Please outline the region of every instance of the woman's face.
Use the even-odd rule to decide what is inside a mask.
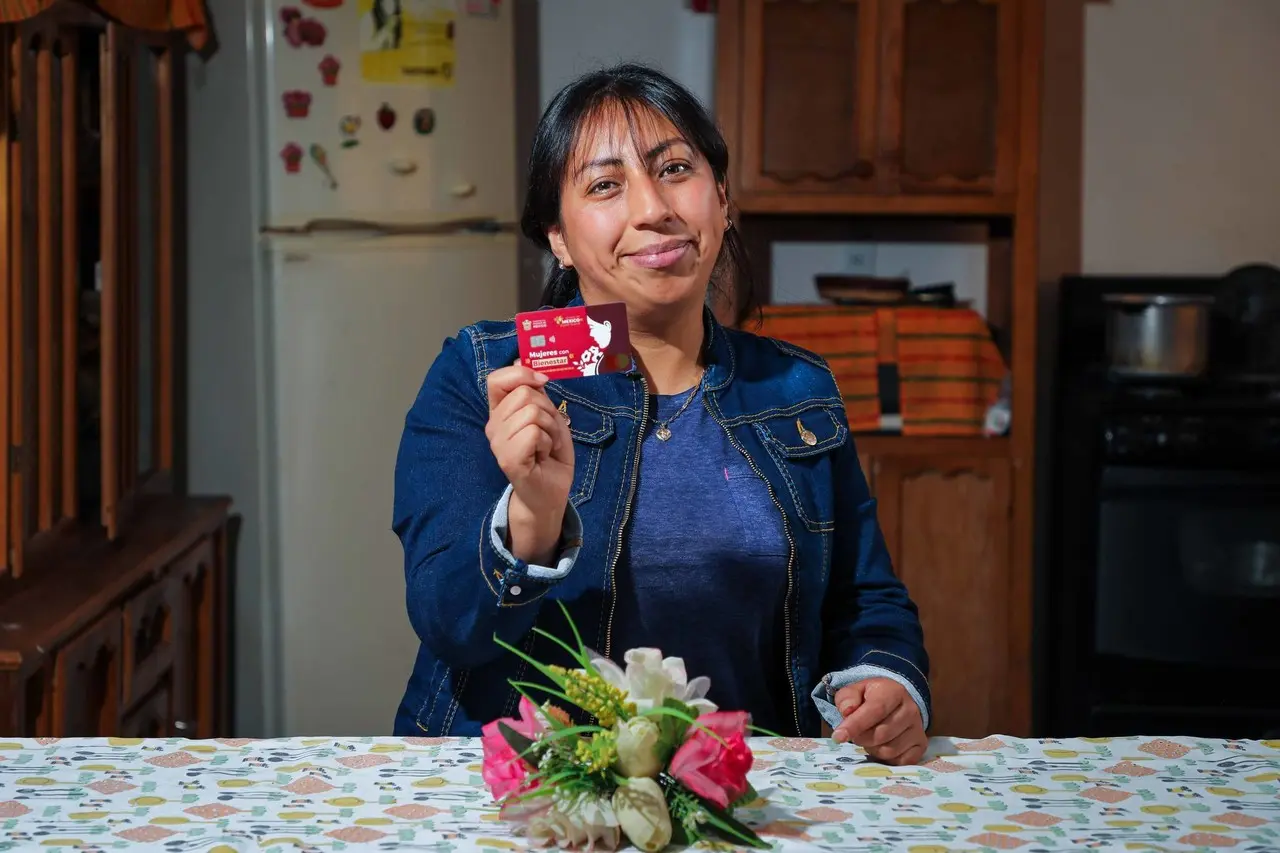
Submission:
[[[728,222],[727,199],[704,157],[683,139],[669,120],[655,114],[637,114],[631,122],[620,107],[609,108],[580,134],[566,172],[560,211],[560,224],[548,231],[552,249],[561,263],[576,268],[584,300],[590,303],[625,301],[632,316],[663,316],[682,309],[700,312]]]

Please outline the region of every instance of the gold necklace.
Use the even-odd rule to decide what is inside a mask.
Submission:
[[[661,422],[655,432],[656,437],[663,442],[668,441],[672,435],[669,425],[681,414],[687,409],[700,389],[702,378],[700,373],[698,382],[694,386],[689,395],[681,406],[672,416]]]

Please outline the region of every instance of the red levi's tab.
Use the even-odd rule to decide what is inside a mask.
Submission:
[[[515,318],[521,363],[553,380],[584,377],[624,371],[631,367],[632,359],[625,304],[616,302],[598,305],[579,306],[520,313]]]

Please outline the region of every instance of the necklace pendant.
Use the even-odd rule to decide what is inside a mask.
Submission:
[[[656,437],[661,441],[666,442],[671,438],[672,432],[664,425],[658,428],[655,433]]]

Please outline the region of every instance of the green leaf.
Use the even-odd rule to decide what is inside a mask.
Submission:
[[[661,717],[658,723],[660,744],[668,751],[668,755],[672,752],[681,744],[690,725],[694,724],[696,717],[691,708],[684,703],[672,697],[667,697],[659,708],[652,709],[659,713],[651,714],[647,711],[645,715],[652,715]]]
[[[537,746],[536,742],[511,728],[507,723],[499,721],[498,728],[505,740],[530,769],[536,769],[536,761],[530,759]]]
[[[535,627],[533,630],[535,634],[539,635],[549,640],[563,648],[580,666],[590,674],[599,677],[597,673],[583,650],[574,648],[556,636],[540,628]]]
[[[521,650],[500,639],[495,632],[494,642],[500,647],[512,653],[539,671],[558,687],[564,689],[563,678],[547,666],[534,659]]]
[[[759,733],[759,734],[775,738],[781,738],[785,736],[764,728],[749,724],[748,724],[747,728],[749,731]]]
[[[607,730],[603,727],[596,725],[584,725],[582,726],[573,726],[561,728],[543,736],[540,740],[548,743],[571,737],[575,737],[581,734],[588,733],[593,733]]]
[[[764,841],[752,830],[725,811],[707,801],[702,800],[708,823],[718,829],[723,834],[759,849],[771,849],[771,845]]]
[[[562,691],[538,683],[510,680],[509,683],[519,691],[521,695],[528,699],[536,706],[542,705],[526,693],[524,689],[535,689],[562,700],[572,706],[576,707],[575,703]],[[547,713],[546,717],[553,728],[560,728],[563,724]]]
[[[707,823],[718,830],[721,835],[759,849],[771,849],[771,845],[764,841],[751,829],[736,819],[726,810],[695,794],[677,780],[664,773],[661,779],[665,784],[669,799],[686,798],[700,806],[702,812],[706,815]]]
[[[562,600],[556,600],[572,633],[577,644],[578,651],[575,657],[582,662],[583,668],[593,675],[598,676],[599,674],[591,663],[586,647],[582,640],[580,633],[576,625],[569,612],[568,608]]]

